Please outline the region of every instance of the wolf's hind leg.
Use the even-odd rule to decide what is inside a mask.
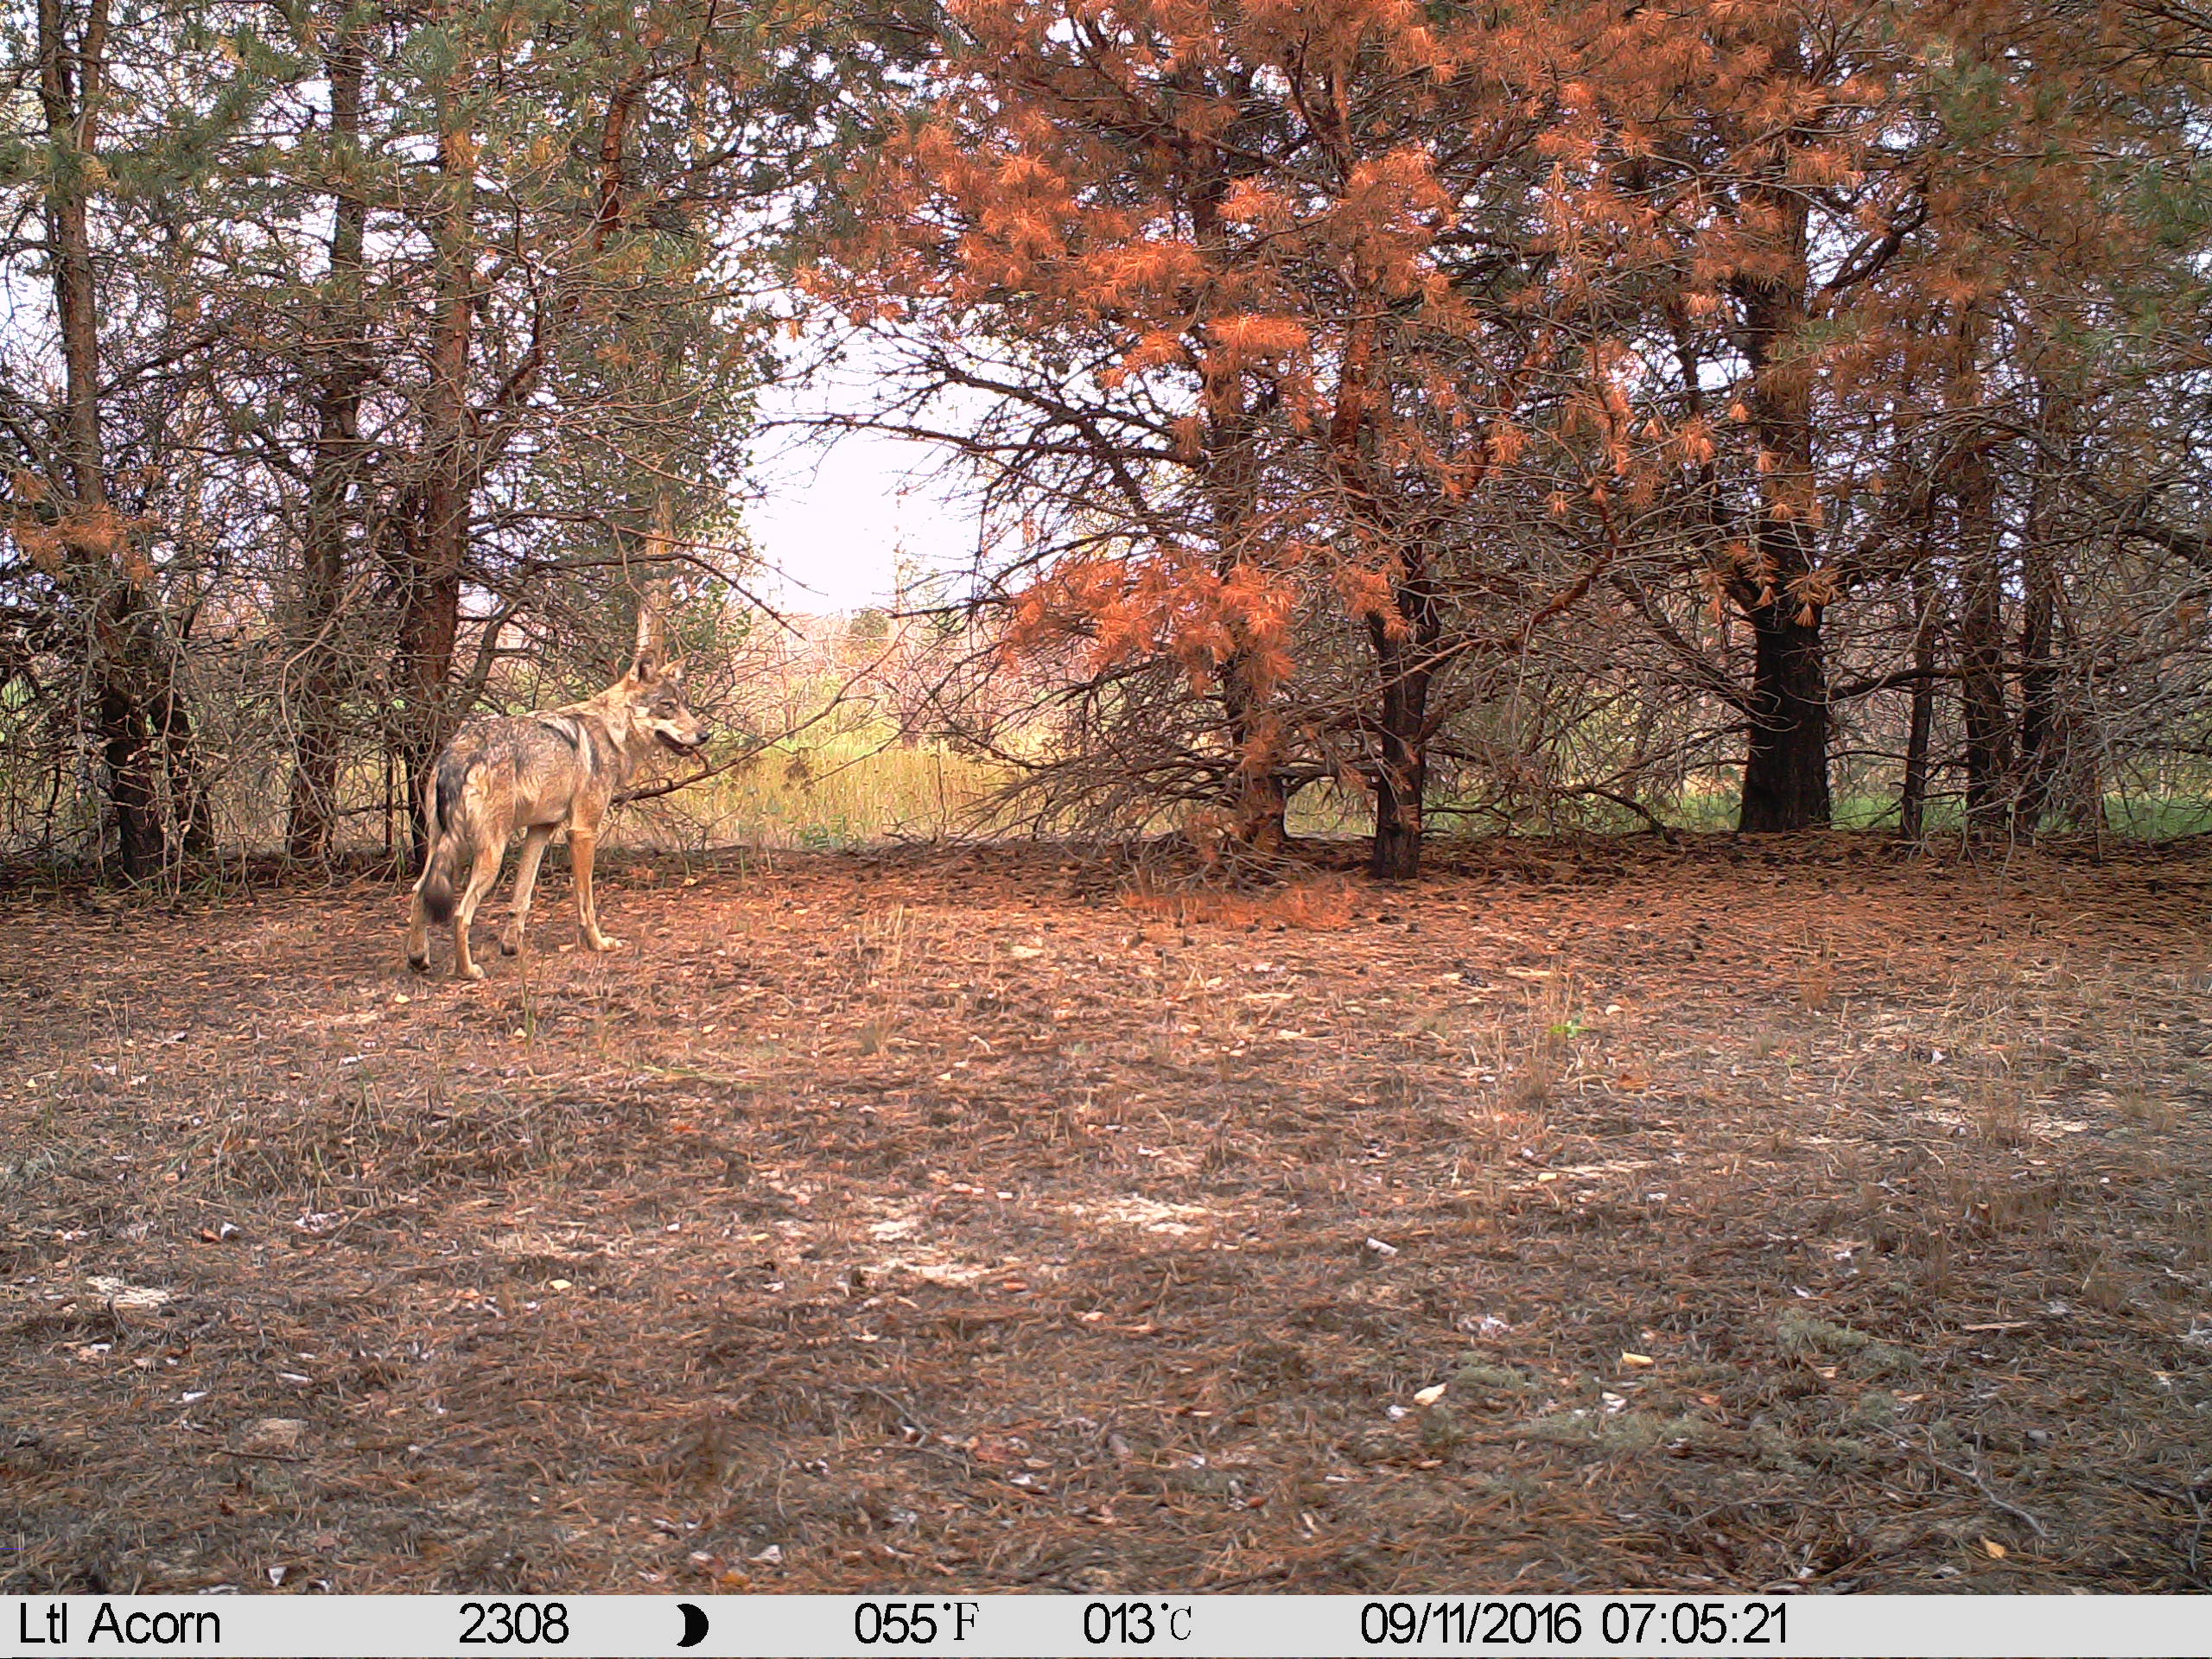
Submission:
[[[533,825],[527,830],[518,861],[513,899],[512,921],[499,940],[502,954],[512,956],[518,954],[523,944],[540,863],[554,827],[550,825]]]
[[[456,977],[479,981],[484,977],[484,969],[474,962],[470,948],[470,931],[474,914],[486,892],[494,883],[504,859],[505,848],[495,842],[477,851],[465,891],[456,909],[454,919]]]
[[[623,942],[600,931],[595,909],[593,877],[596,836],[581,833],[572,826],[569,837],[580,922],[586,944],[594,951],[604,952],[619,948]]]

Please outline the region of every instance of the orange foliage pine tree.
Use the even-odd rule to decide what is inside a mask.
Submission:
[[[1741,828],[1788,831],[1827,822],[1833,708],[1825,620],[1833,606],[1941,550],[1995,571],[1967,410],[1992,404],[1991,341],[2036,334],[1988,320],[2037,295],[2082,295],[2082,274],[2039,250],[2078,244],[2066,215],[2094,206],[2087,143],[2144,122],[2148,94],[2090,88],[2081,66],[2131,60],[2066,38],[2077,12],[1988,5],[1699,0],[1662,9],[1560,3],[1513,9],[1281,0],[962,0],[922,110],[859,188],[863,211],[824,246],[815,279],[853,315],[879,322],[947,386],[1022,421],[957,435],[1052,528],[1020,566],[1015,642],[1039,651],[1080,640],[1094,668],[1171,661],[1214,702],[1219,804],[1243,839],[1279,837],[1287,789],[1326,774],[1357,778],[1372,801],[1376,876],[1416,873],[1446,690],[1467,665],[1524,651],[1611,586],[1736,714],[1745,734]],[[1711,595],[1745,645],[1740,673],[1661,618],[1628,564]],[[1966,664],[1969,773],[2003,762],[1975,724],[1974,661]]]

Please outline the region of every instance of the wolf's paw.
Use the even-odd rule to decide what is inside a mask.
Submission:
[[[455,977],[470,981],[482,981],[486,976],[485,969],[480,966],[472,962],[463,966],[456,967]]]
[[[588,938],[586,943],[592,950],[603,953],[620,949],[626,942],[619,938],[601,934]]]
[[[409,955],[406,959],[407,965],[410,970],[418,974],[427,973],[430,968],[429,957],[426,953],[421,956]]]
[[[517,937],[504,935],[499,940],[499,947],[503,956],[513,957],[518,954],[521,949],[521,939]]]

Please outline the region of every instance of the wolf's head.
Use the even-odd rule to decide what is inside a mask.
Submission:
[[[619,690],[630,706],[633,721],[666,747],[685,754],[701,748],[711,734],[708,727],[689,706],[683,695],[680,668],[668,664],[657,645],[648,645],[641,649]]]

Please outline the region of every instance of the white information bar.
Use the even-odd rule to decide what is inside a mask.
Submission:
[[[2109,1659],[2212,1656],[2212,1597],[1744,1596],[1275,1596],[1158,1594],[1095,1596],[237,1596],[0,1597],[0,1656],[33,1659],[141,1653],[296,1659],[467,1659],[471,1656],[683,1656],[806,1659],[815,1656],[938,1655],[990,1659],[1058,1659],[1062,1656],[1192,1656],[1194,1659],[1338,1659],[1361,1655],[1686,1656],[1700,1654],[1881,1659]]]

